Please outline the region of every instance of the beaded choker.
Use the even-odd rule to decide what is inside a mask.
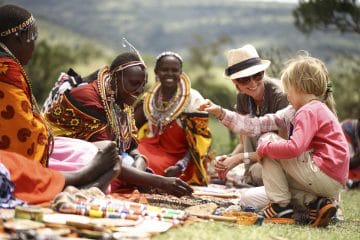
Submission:
[[[177,90],[174,95],[166,105],[163,104],[163,100],[161,96],[161,85],[160,81],[156,81],[149,91],[145,96],[144,101],[144,111],[145,115],[149,120],[155,128],[154,130],[154,134],[162,134],[165,129],[167,125],[177,118],[184,110],[190,98],[190,92],[191,84],[188,76],[183,72],[177,86]]]

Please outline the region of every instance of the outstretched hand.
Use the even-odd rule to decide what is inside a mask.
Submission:
[[[217,117],[221,116],[223,110],[222,110],[221,106],[214,104],[211,100],[207,99],[198,107],[199,112],[200,111],[205,111]]]
[[[165,191],[166,193],[179,197],[192,194],[193,190],[190,185],[178,178],[172,177],[164,177],[164,179],[162,183],[161,189]]]

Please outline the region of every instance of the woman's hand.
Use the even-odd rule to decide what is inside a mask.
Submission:
[[[223,155],[216,158],[215,166],[215,170],[217,173],[220,179],[225,180],[228,172],[242,162],[241,155],[242,154],[236,154],[238,155],[231,156]]]
[[[193,190],[190,185],[178,178],[172,177],[163,177],[162,182],[161,180],[161,185],[159,188],[166,192],[166,193],[179,197],[186,195],[191,195],[193,192]]]
[[[219,118],[224,114],[223,111],[222,107],[213,103],[211,100],[207,99],[198,107],[199,112],[200,111],[205,111],[213,115],[218,118]]]

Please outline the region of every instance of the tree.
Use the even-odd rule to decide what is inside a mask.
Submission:
[[[73,64],[75,60],[68,53],[70,52],[68,48],[59,45],[55,46],[51,46],[44,40],[37,43],[36,49],[29,64],[26,66],[26,70],[29,76],[30,80],[34,86],[32,90],[37,100],[41,103],[47,95],[54,82],[61,71],[66,71],[65,66],[69,64]]]
[[[342,33],[351,33],[360,34],[360,3],[356,0],[311,0],[307,1],[301,0],[298,7],[293,12],[295,22],[295,26],[301,31],[306,34],[310,34],[313,30],[330,31],[339,31]],[[360,57],[355,53],[348,53],[341,56],[336,57],[334,62],[329,64],[330,78],[334,84],[334,95],[337,107],[339,119],[350,118],[358,118],[360,114],[359,106],[360,96],[358,89],[358,84],[360,77]]]
[[[29,76],[31,82],[34,86],[32,90],[34,95],[40,104],[44,101],[53,85],[60,73],[66,71],[77,63],[80,62],[87,62],[95,55],[98,59],[102,56],[100,52],[90,45],[84,45],[80,47],[71,48],[65,45],[60,44],[58,45],[50,45],[47,41],[43,40],[36,43],[36,48],[29,63],[25,68],[25,69]]]
[[[308,34],[314,30],[329,31],[339,31],[343,33],[350,32],[360,34],[360,8],[359,4],[357,0],[299,0],[299,6],[293,11],[293,15],[295,19],[295,26],[302,32]]]
[[[359,108],[360,100],[359,84],[360,76],[360,56],[345,54],[336,58],[335,67],[330,68],[330,78],[334,84],[334,97],[336,101],[336,108],[338,112],[339,119],[342,120],[346,118],[360,118],[360,106]]]
[[[281,72],[284,67],[284,64],[286,60],[292,57],[291,52],[289,48],[281,48],[283,49],[275,48],[268,48],[270,49],[263,50],[259,50],[259,55],[263,58],[271,61],[271,63],[268,69],[266,70],[266,74],[273,78],[280,79]]]

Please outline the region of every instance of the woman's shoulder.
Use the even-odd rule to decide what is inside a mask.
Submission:
[[[203,97],[199,91],[195,89],[191,88],[190,91],[190,97],[195,98],[202,98],[203,100]]]
[[[200,92],[196,90],[191,88],[190,91],[190,97],[188,102],[184,110],[184,112],[198,112],[200,111],[196,109],[203,103],[204,99]]]
[[[0,76],[0,81],[14,86],[18,88],[24,89],[27,86],[25,78],[24,78],[22,70],[19,64],[11,57],[9,55],[3,54],[3,55],[0,59],[0,65],[2,69],[2,73]]]

